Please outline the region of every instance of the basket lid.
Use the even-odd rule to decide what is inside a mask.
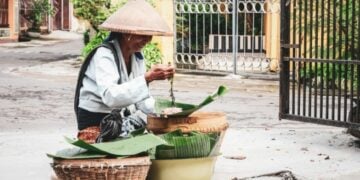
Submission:
[[[149,116],[147,122],[147,128],[156,134],[157,133],[165,133],[174,131],[180,128],[182,132],[187,133],[193,131],[198,131],[204,133],[221,132],[227,129],[229,125],[228,125],[225,114],[221,112],[196,112],[187,117],[170,117],[166,118],[160,117],[155,117]]]

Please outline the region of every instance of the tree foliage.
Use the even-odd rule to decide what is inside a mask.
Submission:
[[[49,2],[48,0],[34,0],[30,5],[30,10],[31,8],[28,18],[31,23],[32,23],[32,27],[28,30],[34,30],[32,31],[40,32],[40,28],[41,24],[45,18],[49,15],[54,15],[55,11],[53,7]]]
[[[338,60],[346,60],[350,61],[355,60],[359,60],[360,56],[360,36],[359,31],[360,9],[359,2],[355,0],[326,0],[322,1],[299,1],[294,8],[294,13],[296,9],[296,14],[293,14],[296,18],[294,30],[297,32],[297,40],[302,50],[299,55],[299,56],[304,58]],[[335,87],[341,86],[341,88],[352,85],[355,89],[359,87],[359,77],[360,70],[359,65],[356,69],[352,65],[342,64],[338,64],[334,62],[331,62],[321,65],[314,63],[305,67],[301,67],[300,76],[303,79],[314,79],[317,77],[321,77],[334,83],[324,82],[324,85],[328,87],[334,86]],[[342,82],[346,80],[349,82]]]
[[[296,30],[297,34],[301,32],[302,43],[303,45],[306,40],[308,45],[304,52],[306,52],[306,56],[311,58],[318,56],[334,59],[359,59],[359,47],[358,46],[360,38],[359,29],[359,20],[360,6],[356,0],[328,0],[324,1],[299,1],[295,8],[298,12],[296,16],[302,19],[301,25],[299,19],[297,19]],[[309,41],[311,36],[313,42]],[[323,32],[323,37],[319,34]],[[299,16],[299,12],[303,13]],[[311,42],[313,46],[309,46]]]
[[[74,14],[77,18],[85,20],[89,22],[93,29],[95,29],[98,33],[98,27],[101,23],[105,21],[107,17],[108,17],[120,7],[125,4],[128,0],[118,0],[116,4],[114,5],[111,4],[111,0],[73,0],[74,12]]]

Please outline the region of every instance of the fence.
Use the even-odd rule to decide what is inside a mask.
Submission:
[[[203,72],[203,71],[215,73],[219,72],[224,73],[261,72],[268,72],[270,60],[265,54],[266,50],[265,45],[266,41],[265,30],[265,15],[268,13],[278,12],[279,9],[272,9],[272,1],[258,0],[174,0],[174,10],[175,14],[174,18],[176,35],[175,48],[175,60],[177,69],[195,72]]]
[[[360,2],[356,0],[321,0],[317,1],[305,0],[296,0],[290,1],[282,0],[281,27],[281,35],[282,46],[281,50],[280,95],[280,118],[293,119],[295,120],[347,127],[352,126],[360,127],[360,81],[360,10]]]

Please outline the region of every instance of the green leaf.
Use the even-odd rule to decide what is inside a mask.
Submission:
[[[48,153],[47,156],[51,158],[66,159],[84,159],[99,158],[103,158],[107,156],[105,155],[99,154],[87,151],[87,150],[79,148],[67,148],[69,149],[64,149],[60,151],[56,152],[56,154],[52,154]]]
[[[175,107],[181,108],[182,110],[182,112],[177,113],[169,115],[166,116],[169,117],[184,116],[188,116],[199,109],[209,104],[214,101],[219,97],[222,96],[228,92],[228,89],[224,86],[220,85],[218,88],[215,92],[207,97],[198,105],[189,104],[177,102],[175,102]],[[162,99],[156,99],[155,106],[155,111],[158,115],[163,116],[165,116],[160,113],[165,109],[168,108],[173,107],[172,103],[170,100]]]
[[[166,140],[169,145],[161,145],[156,148],[156,158],[159,159],[187,158],[201,157],[205,157],[209,155],[213,146],[214,146],[218,138],[215,138],[216,134],[210,134],[210,135],[202,133],[196,132],[192,132],[188,134],[182,134],[180,130],[178,130],[159,136],[165,140]]]
[[[146,64],[146,68],[147,70],[150,69],[153,64],[158,64],[162,62],[162,54],[159,48],[158,47],[157,43],[154,43],[150,42],[142,49],[144,56],[146,60],[145,62]]]
[[[146,129],[145,128],[142,128],[135,130],[130,133],[130,137],[135,137],[141,135],[143,135],[144,134]]]
[[[89,144],[81,140],[73,140],[69,138],[65,138],[69,143],[81,148],[88,150],[90,152],[101,154],[117,156],[126,156],[135,155],[144,152],[148,151],[150,149],[163,144],[166,144],[166,141],[152,134],[144,134],[146,135],[142,135],[117,141],[101,143],[93,144]]]

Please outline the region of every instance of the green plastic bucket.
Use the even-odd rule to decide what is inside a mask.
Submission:
[[[214,171],[214,167],[216,160],[217,156],[212,156],[214,157],[194,158],[182,159],[160,160],[152,160],[152,162],[148,176],[147,180],[211,180]]]

